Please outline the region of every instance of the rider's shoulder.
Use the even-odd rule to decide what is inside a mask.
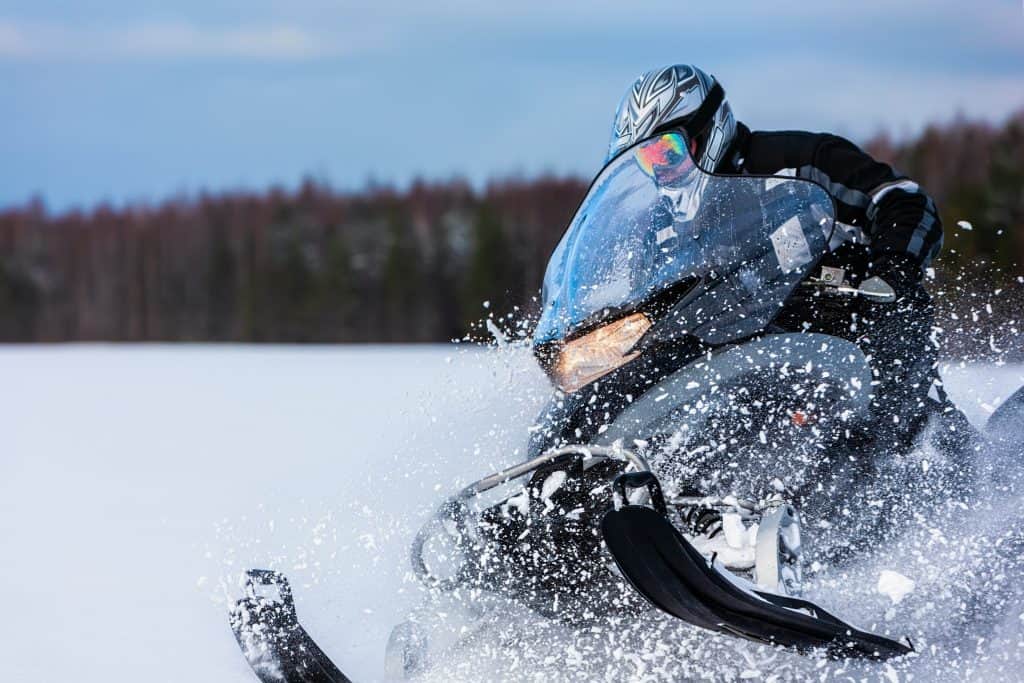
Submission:
[[[751,131],[747,141],[744,165],[750,173],[769,172],[783,168],[798,168],[810,164],[818,165],[834,151],[854,151],[858,149],[851,141],[832,133],[795,130],[778,130],[774,131]]]

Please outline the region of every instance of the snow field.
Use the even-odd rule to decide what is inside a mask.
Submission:
[[[421,597],[408,575],[407,548],[415,530],[439,499],[462,484],[522,458],[528,426],[547,396],[546,382],[522,348],[483,352],[449,347],[84,346],[0,347],[0,581],[6,618],[0,621],[0,645],[5,681],[255,681],[228,630],[225,610],[242,569],[254,566],[282,569],[293,581],[300,618],[337,663],[357,681],[383,680],[383,647],[390,630]],[[522,643],[497,642],[480,666],[462,661],[434,674],[435,680],[486,675],[495,679],[614,679],[733,678],[905,680],[1021,679],[1022,604],[999,603],[997,642],[960,607],[977,590],[1002,590],[1018,576],[986,572],[998,550],[983,545],[985,534],[996,535],[1020,501],[995,501],[965,513],[964,524],[935,530],[909,520],[907,537],[886,558],[874,558],[835,579],[845,592],[826,606],[857,609],[858,625],[887,624],[922,632],[931,649],[911,663],[852,668],[796,658],[670,626],[626,634],[613,646],[594,644],[606,635],[560,640],[524,631]],[[1016,366],[950,366],[943,371],[952,395],[976,423],[1024,381],[1024,369]],[[950,615],[961,615],[974,639],[951,649]],[[532,653],[519,659],[508,651],[519,646]],[[607,665],[594,665],[594,651],[608,658]]]

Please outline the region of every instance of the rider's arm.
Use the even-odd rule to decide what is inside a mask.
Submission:
[[[926,268],[942,246],[942,225],[934,202],[916,183],[887,164],[877,161],[849,141],[834,135],[821,135],[816,147],[813,166],[818,177],[812,178],[825,185],[837,200],[839,220],[845,218],[862,229],[869,239],[869,248],[874,266],[884,269],[889,261]]]

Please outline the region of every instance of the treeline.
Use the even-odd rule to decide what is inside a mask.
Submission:
[[[53,215],[38,201],[0,213],[0,341],[112,340],[119,341],[389,342],[443,341],[463,336],[486,312],[534,311],[546,260],[585,191],[585,179],[544,177],[497,182],[477,191],[464,182],[416,183],[403,192],[382,186],[347,194],[308,180],[295,192],[227,193],[171,200],[155,206],[107,207]],[[1016,275],[1024,258],[1024,111],[1001,126],[963,121],[929,128],[916,138],[899,144],[880,136],[866,146],[916,179],[938,200],[949,235],[942,271],[957,273],[962,265],[983,263]],[[952,229],[962,219],[972,223],[971,231]]]
[[[548,256],[586,188],[580,180],[547,177],[529,181],[504,181],[477,192],[463,182],[416,183],[405,192],[376,187],[357,194],[339,193],[308,180],[294,193],[276,190],[263,194],[232,193],[166,202],[157,207],[107,208],[50,217],[39,202],[0,215],[0,341],[115,340],[329,342],[445,341],[464,335],[485,313],[485,300],[504,311],[532,304]]]

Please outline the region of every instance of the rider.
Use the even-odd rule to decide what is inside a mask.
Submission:
[[[807,280],[807,285],[843,285],[844,292],[866,283],[878,296],[841,295],[839,287],[799,286],[774,323],[778,330],[820,332],[851,340],[866,352],[876,378],[873,409],[882,424],[892,426],[886,437],[907,442],[915,436],[929,414],[946,403],[936,369],[938,345],[934,323],[934,306],[923,284],[924,273],[942,246],[942,226],[933,200],[912,180],[876,160],[850,142],[833,134],[792,131],[772,132],[752,131],[735,119],[722,89],[713,77],[691,65],[676,65],[649,71],[635,80],[620,102],[613,125],[607,160],[635,143],[658,133],[680,131],[689,142],[689,154],[704,171],[718,174],[790,176],[814,181],[831,193],[836,205],[836,225],[829,253]]]

